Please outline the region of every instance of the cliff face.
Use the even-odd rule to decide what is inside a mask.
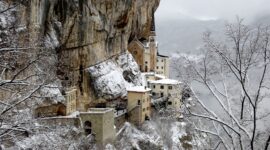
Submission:
[[[70,65],[75,68],[79,66],[77,62],[85,66],[89,66],[106,59],[111,56],[126,51],[129,39],[135,36],[140,37],[147,37],[149,34],[153,12],[154,12],[158,4],[158,0],[150,0],[146,1],[142,0],[68,0],[32,0],[30,6],[30,28],[39,32],[37,36],[48,36],[47,40],[54,41],[52,46],[60,46],[59,51],[65,55],[72,54],[72,60],[76,60]]]
[[[92,100],[97,99],[97,94],[93,87],[92,82],[89,77],[89,73],[86,71],[89,67],[107,60],[116,55],[126,52],[128,44],[134,37],[147,39],[150,34],[150,30],[152,23],[153,14],[158,6],[160,0],[30,0],[23,2],[25,4],[19,8],[18,18],[20,18],[20,24],[28,29],[30,33],[30,42],[37,43],[36,40],[42,40],[45,46],[51,48],[56,49],[58,60],[58,66],[57,76],[63,81],[62,83],[64,87],[77,87],[79,94],[78,98],[86,104]]]

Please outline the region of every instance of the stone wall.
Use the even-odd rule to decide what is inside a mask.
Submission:
[[[136,106],[136,107],[132,109],[132,110],[128,112],[128,121],[133,124],[137,126],[140,126],[142,122],[141,123],[142,113],[141,114],[142,109],[141,106]]]
[[[92,134],[96,135],[95,136],[96,141],[99,143],[104,143],[114,141],[116,132],[114,128],[114,114],[112,109],[95,109],[95,110],[87,112],[81,112],[80,115],[81,121],[84,126],[85,122],[91,122],[91,126]]]
[[[125,123],[127,120],[127,113],[123,113],[123,114],[116,117],[115,118],[114,120],[117,131],[122,128]]]
[[[53,104],[49,106],[40,107],[35,109],[34,114],[35,117],[38,118],[48,117],[61,116],[65,116],[66,114],[66,106],[64,104],[58,103],[60,104]]]
[[[144,72],[145,69],[144,64],[145,60],[144,59],[144,47],[138,40],[134,40],[128,45],[128,49],[130,53],[131,53],[138,65],[140,69],[140,71]]]
[[[43,118],[37,119],[37,122],[40,124],[47,126],[52,126],[50,127],[57,126],[74,126],[79,128],[80,126],[81,128],[81,123],[79,118],[75,117],[52,117],[48,118]]]

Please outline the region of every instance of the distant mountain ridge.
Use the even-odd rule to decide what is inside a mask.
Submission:
[[[157,38],[159,42],[159,50],[161,54],[171,55],[175,53],[190,53],[195,54],[199,53],[199,49],[204,46],[203,45],[202,37],[204,32],[208,30],[212,32],[215,37],[219,39],[223,39],[224,35],[225,25],[227,21],[219,19],[198,19],[186,16],[179,16],[178,18],[174,17],[170,17],[164,20],[161,20],[157,17],[156,23],[157,27],[157,33],[158,37]],[[255,25],[262,24],[270,24],[270,15],[260,15],[253,21],[249,24]]]

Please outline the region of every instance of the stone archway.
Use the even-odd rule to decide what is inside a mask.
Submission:
[[[84,128],[86,136],[87,135],[92,134],[92,123],[89,121],[85,121],[84,124]]]

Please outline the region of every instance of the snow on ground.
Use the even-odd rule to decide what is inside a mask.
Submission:
[[[160,120],[158,121],[152,120],[150,121],[146,121],[139,129],[129,123],[125,123],[125,125],[121,128],[117,134],[118,140],[117,145],[116,143],[118,149],[128,150],[134,148],[139,150],[143,149],[156,150],[171,150],[169,149],[177,150],[182,149],[181,144],[180,138],[183,136],[187,135],[186,130],[186,124],[182,122],[167,120]]]
[[[14,149],[38,149],[43,150],[52,149],[50,150],[63,149],[74,150],[78,149],[83,148],[86,146],[90,149],[95,149],[95,145],[91,137],[85,137],[83,133],[80,129],[73,127],[65,127],[63,126],[61,127],[46,129],[47,132],[42,132],[42,131],[22,140],[18,140]]]
[[[171,138],[173,142],[173,148],[176,148],[180,146],[181,144],[179,138],[180,138],[184,135],[186,135],[185,126],[186,124],[183,122],[176,122],[172,124],[171,133],[172,131],[172,136]]]
[[[141,150],[142,148],[140,147],[148,145],[150,149],[151,148],[158,148],[162,146],[160,142],[161,141],[157,141],[156,138],[153,138],[154,136],[149,135],[138,129],[129,123],[126,122],[124,126],[121,128],[117,134],[119,140],[117,142],[118,147],[116,148],[120,148],[124,150],[136,149]]]
[[[95,91],[98,96],[106,99],[115,99],[121,97],[125,97],[127,94],[127,88],[134,86],[138,86],[142,84],[142,78],[137,64],[130,53],[127,52],[114,58],[108,60],[96,65],[89,68],[87,70],[89,73],[94,86]]]

